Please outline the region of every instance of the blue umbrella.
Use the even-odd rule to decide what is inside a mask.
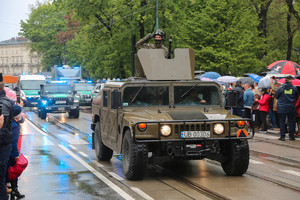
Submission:
[[[222,76],[218,73],[216,72],[211,72],[213,71],[209,72],[205,72],[202,76],[201,74],[200,78],[205,78],[214,79],[214,80]]]
[[[249,77],[253,79],[255,82],[259,82],[262,78],[262,77],[256,74],[249,74]]]

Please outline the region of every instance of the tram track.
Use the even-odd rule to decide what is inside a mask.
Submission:
[[[229,200],[231,199],[227,197],[207,188],[188,179],[184,177],[177,174],[171,170],[165,168],[157,164],[151,164],[150,166],[160,170],[161,171],[170,178],[190,188],[207,197],[214,200]],[[170,185],[161,179],[157,176],[155,176],[152,174],[153,177],[160,181],[165,183],[165,184]],[[193,199],[195,198],[189,197]]]
[[[284,188],[287,188],[296,192],[300,192],[300,187],[295,186],[273,178],[261,175],[252,171],[248,170],[245,174],[259,179],[265,181],[272,183]],[[205,161],[211,164],[218,166],[220,166],[221,165],[217,162],[212,160],[206,159],[205,160]]]

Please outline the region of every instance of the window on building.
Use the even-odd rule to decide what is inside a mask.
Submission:
[[[18,54],[18,50],[16,50],[16,54]]]
[[[32,57],[30,57],[30,64],[32,64]]]
[[[4,64],[4,59],[2,57],[2,62],[1,62],[3,66]]]
[[[6,58],[6,63],[8,66],[8,58]]]
[[[19,64],[19,57],[16,57],[16,63]]]
[[[14,55],[14,50],[12,50],[12,55]]]
[[[6,49],[6,55],[8,55],[8,51]]]
[[[21,57],[21,64],[23,64],[23,57]]]
[[[14,64],[14,57],[12,57],[12,64]]]

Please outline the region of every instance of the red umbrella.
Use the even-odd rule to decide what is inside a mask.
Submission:
[[[300,69],[300,66],[296,63],[291,61],[283,60],[279,60],[281,61],[277,61],[269,65],[268,68],[270,70],[278,72],[281,74],[290,74],[295,76],[299,73]]]
[[[300,86],[300,80],[299,79],[295,79],[293,80],[292,81],[292,85],[296,86]],[[283,79],[278,80],[279,83],[285,83],[285,78],[281,78]]]

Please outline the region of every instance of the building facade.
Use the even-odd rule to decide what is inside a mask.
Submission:
[[[0,72],[4,74],[5,75],[19,75],[23,73],[32,74],[40,73],[41,71],[40,59],[37,53],[31,53],[30,50],[30,44],[29,40],[28,40],[23,37],[18,37],[16,38],[12,38],[9,40],[4,41],[0,42]]]

